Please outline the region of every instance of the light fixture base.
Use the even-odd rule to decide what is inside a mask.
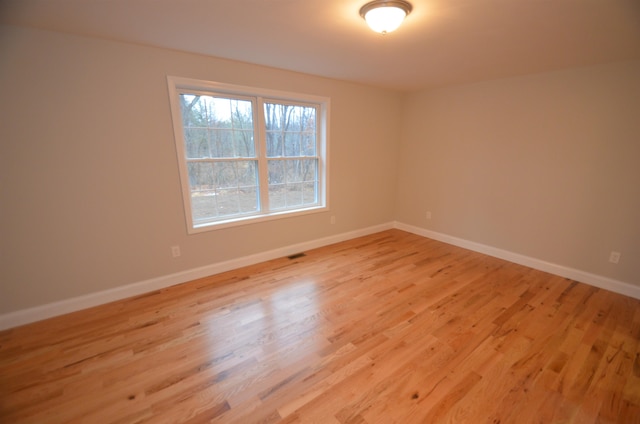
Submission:
[[[362,6],[359,12],[361,17],[365,18],[367,12],[374,9],[382,7],[395,7],[400,9],[404,11],[407,16],[409,15],[413,8],[411,4],[407,1],[403,0],[374,0]]]

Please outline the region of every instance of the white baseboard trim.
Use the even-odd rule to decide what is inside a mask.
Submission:
[[[313,249],[394,228],[478,252],[560,276],[631,297],[640,299],[640,287],[631,284],[504,250],[497,248],[399,222],[392,222],[284,247],[264,252],[150,279],[102,291],[0,315],[0,331],[76,311],[146,293],[204,277]]]
[[[640,299],[640,286],[638,286],[598,275],[519,254],[482,244],[441,233],[406,224],[399,222],[394,222],[394,228],[439,241],[509,261],[515,263],[563,277],[600,288],[638,299]]]
[[[316,248],[344,241],[394,228],[394,223],[389,223],[378,225],[309,241],[239,258],[195,268],[126,285],[107,290],[67,299],[60,301],[0,315],[0,330],[3,330],[65,314],[161,289],[200,278],[259,263]]]

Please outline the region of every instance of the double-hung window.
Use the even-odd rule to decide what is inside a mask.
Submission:
[[[198,232],[221,227],[292,215],[327,210],[327,144],[329,99],[322,97],[268,90],[174,77],[168,77],[171,106],[185,210],[189,232]]]

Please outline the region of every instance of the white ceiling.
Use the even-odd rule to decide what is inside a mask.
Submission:
[[[187,51],[401,90],[411,90],[471,82],[609,62],[640,59],[640,0],[411,0],[414,9],[398,31],[384,36],[370,31],[357,11],[368,0],[0,0],[0,22],[34,27]]]

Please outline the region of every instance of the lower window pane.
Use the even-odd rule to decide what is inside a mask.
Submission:
[[[192,193],[200,191],[203,191],[215,189],[216,185],[214,177],[213,164],[209,163],[193,162],[188,164],[189,181],[190,189]]]
[[[293,184],[288,184],[286,192],[286,197],[287,207],[291,207],[298,206],[302,205],[303,193],[303,185],[299,183]]]
[[[274,160],[270,160],[268,168],[269,176],[269,205],[272,210],[283,209],[288,209],[317,204],[318,200],[318,186],[317,159],[278,159]]]
[[[303,183],[303,204],[307,205],[308,204],[313,204],[318,202],[317,193],[317,182],[311,182],[309,183]]]
[[[197,192],[192,192],[191,199],[192,214],[195,222],[199,222],[213,219],[217,217],[217,200],[215,191],[201,191]]]
[[[268,163],[268,179],[269,185],[284,184],[285,180],[284,162],[276,160],[269,160]]]
[[[225,162],[192,162],[188,164],[190,182],[192,215],[194,222],[203,222],[231,217],[249,213],[254,213],[260,210],[259,204],[258,178],[256,161],[229,161]]]
[[[270,209],[274,210],[286,208],[286,184],[269,184],[269,201]]]
[[[238,192],[238,196],[239,212],[242,213],[256,212],[259,210],[258,205],[259,204],[258,199],[259,199],[257,189],[256,187],[248,187],[244,188],[240,188]]]
[[[269,201],[271,210],[288,209],[302,206],[302,205],[315,203],[315,196],[314,187],[311,187],[309,193],[305,193],[305,190],[309,190],[306,184],[298,183],[292,183],[288,184],[278,184],[269,186]]]
[[[238,194],[238,190],[234,188],[235,189],[222,189],[218,190],[217,201],[217,208],[219,216],[224,216],[235,215],[239,213]]]

